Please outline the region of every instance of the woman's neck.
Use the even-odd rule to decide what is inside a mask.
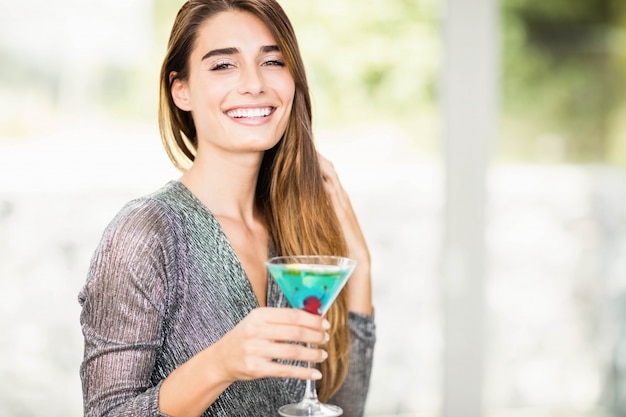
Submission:
[[[252,157],[248,158],[201,158],[197,157],[192,166],[181,178],[181,182],[216,216],[242,220],[247,223],[255,220],[255,194],[258,175],[262,155],[256,162]]]

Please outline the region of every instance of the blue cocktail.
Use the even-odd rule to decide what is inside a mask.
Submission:
[[[268,269],[292,307],[302,309],[313,314],[324,315],[328,310],[345,284],[356,266],[356,261],[345,257],[327,256],[286,256],[271,258],[266,263]],[[313,381],[307,379],[305,393],[303,399],[298,403],[282,406],[279,410],[280,416],[291,417],[307,416],[312,417],[332,417],[339,416],[344,412],[339,406],[319,403]]]

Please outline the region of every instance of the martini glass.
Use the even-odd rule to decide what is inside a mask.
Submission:
[[[279,286],[292,307],[302,309],[310,313],[322,316],[326,313],[347,281],[356,266],[356,261],[345,257],[329,256],[303,256],[288,256],[271,258],[266,263],[268,270]],[[314,381],[306,379],[306,386],[304,395],[300,402],[282,406],[279,410],[280,415],[286,417],[298,417],[302,416],[317,417],[333,417],[340,416],[344,411],[336,405],[322,403],[318,400]],[[311,362],[306,365],[311,368]]]

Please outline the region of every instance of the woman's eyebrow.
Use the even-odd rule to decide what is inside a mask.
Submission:
[[[227,47],[229,48],[224,48],[212,50],[205,54],[202,58],[202,60],[204,60],[211,57],[219,55],[233,55],[239,53],[239,49],[234,47]]]
[[[278,46],[276,45],[267,45],[269,46],[264,46],[260,48],[262,50],[260,51],[266,53],[269,52],[279,52],[280,50]]]
[[[237,48],[233,47],[229,47],[227,48],[223,48],[212,50],[205,54],[201,59],[204,60],[214,56],[223,55],[233,55],[238,53],[241,51]],[[260,47],[260,51],[264,53],[273,52],[279,52],[279,49],[277,45],[267,45]]]

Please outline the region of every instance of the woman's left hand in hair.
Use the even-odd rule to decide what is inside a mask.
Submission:
[[[324,182],[324,186],[337,215],[339,222],[342,227],[348,250],[348,256],[357,261],[357,266],[347,283],[348,297],[348,308],[354,312],[371,315],[372,311],[371,282],[371,263],[369,250],[348,194],[343,187],[332,163],[322,155],[318,154]]]

